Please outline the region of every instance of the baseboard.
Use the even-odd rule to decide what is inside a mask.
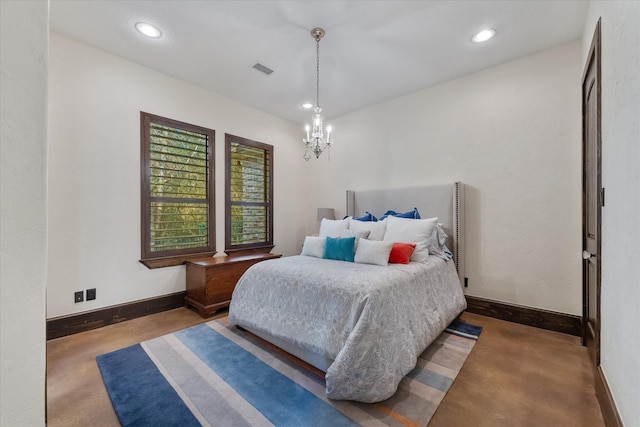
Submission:
[[[468,312],[487,316],[513,322],[568,334],[576,336],[582,336],[582,318],[578,316],[522,306],[509,304],[467,295],[466,297],[468,308]]]
[[[623,424],[614,401],[613,397],[603,372],[601,366],[597,366],[595,370],[594,378],[596,395],[600,406],[605,426],[608,427],[623,427]]]
[[[104,308],[72,315],[58,317],[47,320],[47,339],[57,338],[113,324],[143,316],[184,306],[185,291],[167,295]],[[581,337],[582,322],[580,317],[560,313],[504,303],[471,296],[466,296],[468,312],[474,313],[522,324],[569,334]]]
[[[61,337],[94,329],[128,320],[184,306],[184,298],[187,292],[183,291],[175,293],[161,296],[103,308],[71,315],[54,318],[47,320],[47,340]]]

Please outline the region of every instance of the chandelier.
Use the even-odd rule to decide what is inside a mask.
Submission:
[[[316,102],[314,110],[315,113],[312,119],[312,126],[306,125],[306,137],[302,138],[305,145],[305,152],[303,158],[308,161],[311,157],[312,152],[317,159],[322,152],[326,150],[329,156],[329,150],[333,142],[331,131],[331,126],[326,126],[326,133],[323,124],[323,118],[320,114],[322,110],[319,100],[319,43],[326,31],[321,28],[315,28],[311,30],[311,36],[316,40]]]

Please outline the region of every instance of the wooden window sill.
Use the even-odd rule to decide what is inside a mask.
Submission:
[[[185,262],[193,259],[208,257],[213,257],[217,252],[203,252],[194,254],[173,256],[161,258],[145,259],[138,260],[145,266],[150,269],[160,268],[181,265],[185,264]]]
[[[268,244],[264,245],[250,247],[238,248],[229,248],[224,251],[227,255],[245,254],[256,253],[268,253],[276,246]]]

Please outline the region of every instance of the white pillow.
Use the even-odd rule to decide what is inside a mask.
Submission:
[[[426,219],[417,219],[401,218],[390,216],[386,218],[387,224],[384,239],[386,241],[405,243],[416,243],[416,247],[410,259],[411,261],[420,262],[426,261],[429,253],[427,249],[434,230],[437,224],[437,217]]]
[[[352,237],[356,237],[355,238],[354,250],[357,250],[358,245],[358,241],[361,239],[367,239],[370,233],[370,230],[366,230],[355,232],[351,230],[347,229],[346,230],[342,230],[340,238]]]
[[[331,220],[323,218],[320,226],[319,233],[319,237],[327,237],[340,238],[342,230],[348,229],[349,223],[349,219],[337,220]]]
[[[371,264],[384,266],[388,265],[389,256],[394,244],[394,241],[374,241],[365,239],[361,239],[355,253],[354,262],[359,263]]]
[[[305,239],[302,250],[301,255],[323,258],[325,246],[326,238],[324,237],[306,236]]]
[[[385,232],[386,226],[386,220],[382,221],[372,222],[374,221],[361,221],[353,219],[350,219],[349,224],[349,229],[355,232],[366,231],[370,231],[368,238],[370,240],[375,240],[379,241],[383,240]]]

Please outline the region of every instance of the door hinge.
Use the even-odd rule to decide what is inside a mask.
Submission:
[[[601,208],[605,206],[605,189],[603,186],[600,191]]]

